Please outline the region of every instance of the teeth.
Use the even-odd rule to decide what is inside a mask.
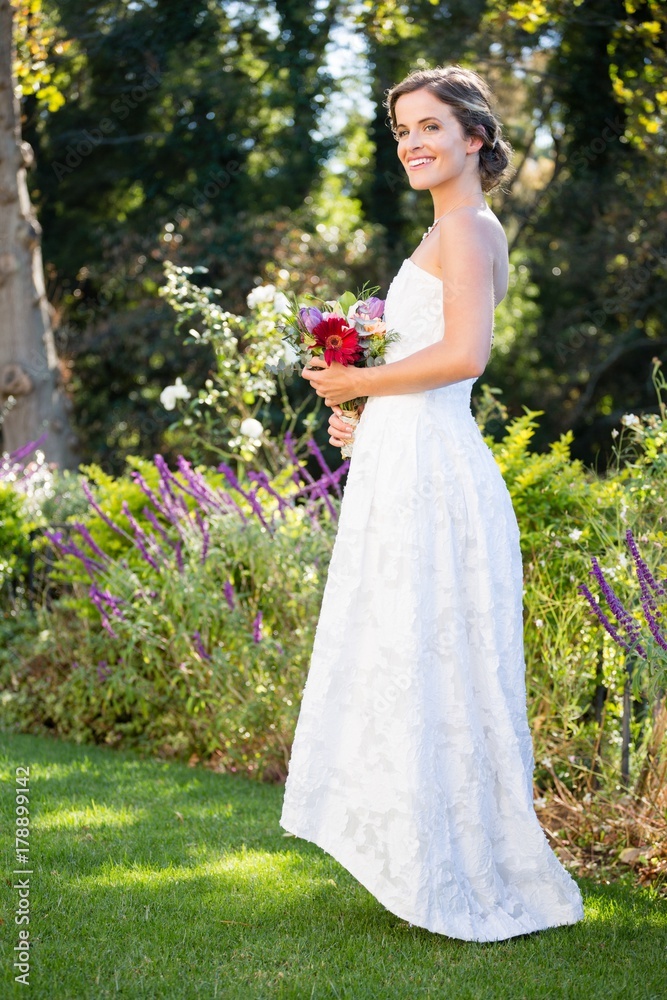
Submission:
[[[434,158],[423,158],[419,159],[416,159],[409,162],[409,165],[412,167],[426,163],[432,162]]]

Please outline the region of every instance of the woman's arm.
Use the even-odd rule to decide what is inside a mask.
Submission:
[[[473,210],[462,209],[441,222],[439,251],[442,274],[446,276],[443,285],[443,307],[445,330],[443,339],[400,360],[369,368],[360,368],[335,364],[316,372],[306,369],[302,372],[329,407],[359,396],[381,396],[424,391],[478,376],[484,371],[489,357],[494,313],[492,237],[488,226]]]

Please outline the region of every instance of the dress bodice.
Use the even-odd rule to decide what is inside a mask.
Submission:
[[[388,330],[397,330],[401,338],[387,346],[385,357],[387,363],[400,360],[442,339],[445,331],[443,308],[443,285],[439,278],[417,265],[410,258],[406,258],[390,285],[385,302],[385,321]],[[470,416],[470,400],[472,387],[477,378],[471,378],[420,393],[410,393],[399,396],[404,406],[418,405],[418,398],[426,396],[432,401]],[[390,397],[370,397],[376,399]]]
[[[406,258],[390,285],[385,304],[385,320],[388,330],[394,329],[400,333],[400,339],[389,345],[385,356],[387,362],[401,359],[441,339],[444,334],[443,287],[440,279],[417,265],[410,258]]]

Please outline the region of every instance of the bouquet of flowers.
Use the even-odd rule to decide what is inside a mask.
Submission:
[[[309,367],[319,367],[312,364],[313,359],[323,357],[328,366],[333,360],[347,366],[368,367],[385,363],[384,355],[389,344],[399,339],[399,332],[387,330],[384,320],[384,301],[372,294],[376,289],[364,289],[356,295],[347,291],[337,300],[325,302],[322,309],[311,306],[301,306],[295,301],[292,319],[286,331],[286,339],[296,351],[301,361]],[[340,408],[345,412],[342,419],[353,427],[357,424],[367,397],[359,397],[342,403]],[[351,456],[352,446],[351,440],[343,446],[341,453],[344,458]]]

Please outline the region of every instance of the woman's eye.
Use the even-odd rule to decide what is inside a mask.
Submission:
[[[438,126],[437,125],[433,123],[430,123],[425,126],[426,129],[433,129],[437,130],[438,128]]]

